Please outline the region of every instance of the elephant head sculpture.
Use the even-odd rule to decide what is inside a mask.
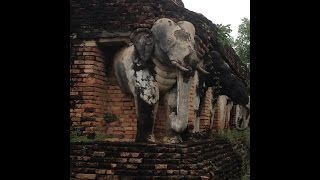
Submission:
[[[239,104],[245,106],[249,103],[249,93],[243,82],[237,77],[233,74],[229,66],[223,59],[220,54],[216,51],[211,51],[204,56],[204,60],[206,63],[204,68],[211,74],[207,75],[202,76],[205,83],[207,87],[212,87],[218,84],[220,85],[220,94],[228,96],[235,104]]]
[[[240,105],[244,107],[247,113],[240,113],[242,114],[246,114],[247,121],[250,117],[249,112],[250,109],[249,104],[249,94],[248,90],[243,82],[237,77],[233,74],[228,64],[224,61],[219,52],[215,51],[207,52],[203,58],[204,63],[203,68],[207,71],[204,73],[199,73],[199,87],[197,93],[200,100],[199,111],[200,112],[202,105],[203,100],[201,99],[208,87],[215,87],[215,91],[219,91],[218,94],[220,95],[224,95],[233,102],[234,105]],[[236,126],[238,130],[244,129],[239,126],[236,121]],[[228,113],[226,117],[231,117]],[[232,109],[228,107],[229,111]],[[198,116],[201,114],[198,112]],[[227,122],[230,120],[226,120]],[[226,112],[229,113],[231,112]]]
[[[163,98],[165,111],[164,115],[167,120],[166,135],[163,139],[165,142],[176,143],[180,141],[179,134],[187,127],[188,115],[189,94],[192,76],[197,68],[198,60],[194,47],[195,28],[190,22],[184,21],[175,22],[167,18],[163,18],[156,21],[151,29],[141,28],[134,31],[130,36],[131,42],[134,44],[123,48],[114,56],[114,70],[121,89],[126,93],[134,95],[137,117],[137,130],[136,141],[141,142],[154,141],[153,129],[158,107],[159,97]]]

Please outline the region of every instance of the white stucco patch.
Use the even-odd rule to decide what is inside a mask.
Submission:
[[[138,88],[140,98],[141,98],[147,103],[151,105],[157,103],[159,99],[159,90],[158,85],[153,77],[149,72],[148,70],[141,70],[135,72],[135,76],[133,76],[135,79],[135,86],[137,90]]]

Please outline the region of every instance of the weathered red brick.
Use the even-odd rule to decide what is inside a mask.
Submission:
[[[76,174],[76,178],[81,179],[95,179],[96,178],[96,174]]]
[[[167,169],[167,164],[155,164],[155,169],[159,170],[162,169]]]

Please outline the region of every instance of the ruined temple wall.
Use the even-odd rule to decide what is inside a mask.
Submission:
[[[154,130],[154,134],[156,138],[156,139],[160,139],[165,136],[165,131],[167,126],[167,122],[164,115],[165,114],[164,107],[163,105],[159,105],[157,116],[155,123]]]
[[[210,49],[214,49],[217,44],[216,27],[213,23],[202,15],[188,10],[168,0],[160,0],[156,1],[152,0],[110,0],[106,2],[102,0],[88,1],[81,1],[71,0],[71,34],[78,39],[97,39],[107,37],[116,37],[118,34],[132,32],[138,28],[151,28],[155,21],[161,18],[169,18],[176,22],[185,20],[190,22],[195,26],[197,38],[196,43],[196,48],[200,57]]]
[[[94,41],[84,41],[73,44],[70,67],[70,98],[71,102],[70,113],[71,126],[80,129],[85,135],[89,132],[103,133],[111,136],[110,140],[119,141],[133,141],[135,137],[137,128],[136,126],[137,120],[133,96],[125,94],[121,91],[112,68],[113,54],[104,54]],[[200,130],[204,130],[209,125],[210,119],[211,97],[211,88],[209,88],[203,109],[200,119]],[[156,137],[163,137],[167,124],[164,114],[164,108],[162,103],[160,103],[154,130]],[[193,124],[196,118],[196,114],[194,104],[196,92],[196,80],[194,77],[189,97],[189,124]],[[119,119],[111,123],[103,117],[108,113],[114,114]]]
[[[210,127],[210,122],[213,115],[212,108],[213,110],[212,103],[212,91],[213,91],[211,87],[207,90],[206,94],[203,108],[200,115],[200,131],[203,131]]]
[[[71,64],[70,69],[72,86],[70,89],[71,106],[70,113],[72,126],[79,127],[83,132],[98,131],[113,135],[115,139],[133,140],[136,132],[136,120],[135,109],[133,99],[130,95],[126,95],[121,92],[111,68],[106,71],[110,64],[112,57],[105,57],[98,48],[96,44],[92,44],[80,45],[83,40],[97,40],[100,38],[115,38],[119,37],[119,32],[128,34],[137,28],[145,27],[150,29],[156,20],[163,17],[170,18],[175,21],[186,20],[192,22],[196,29],[196,49],[200,58],[210,50],[220,50],[216,36],[216,26],[202,15],[178,6],[166,0],[152,1],[154,0],[110,0],[106,2],[102,0],[86,1],[81,1],[71,0],[71,35],[80,43],[72,43],[73,56],[71,58]],[[211,90],[208,90],[200,121],[200,130],[203,130],[210,125],[211,111]],[[158,119],[155,125],[155,133],[159,136],[163,135],[166,125],[166,121],[162,115],[165,111],[160,104],[158,112]],[[195,120],[194,102],[195,92],[195,86],[193,85],[190,95],[189,118],[189,124],[194,124]],[[120,120],[113,122],[105,122],[103,117],[107,113],[114,113]],[[241,71],[240,74],[246,74]]]
[[[193,77],[191,84],[191,87],[189,97],[189,101],[188,118],[188,125],[194,125],[196,120],[196,108],[197,110],[195,102],[196,100],[196,93],[197,83],[198,85],[196,77]]]
[[[102,60],[103,58],[94,43],[84,43],[82,44],[75,44],[72,48],[72,53],[70,61],[70,98],[71,102],[70,111],[70,115],[72,126],[80,128],[81,131],[87,132],[96,130],[96,123],[101,122],[102,118],[101,114],[103,110],[99,107],[97,96],[100,98],[104,97],[100,93],[98,89],[98,83],[103,83],[105,80],[105,78],[99,79],[102,75],[103,71],[100,71],[103,62]]]
[[[200,48],[196,48],[200,55],[202,55],[210,50],[214,50],[219,51],[236,75],[242,79],[249,79],[249,72],[245,65],[241,61],[233,49],[227,45],[224,46],[220,44],[217,39],[217,29],[215,24],[214,24],[204,16],[202,14],[190,11],[181,5],[180,6],[169,0],[107,0],[109,1],[101,0],[85,1],[71,0],[70,4],[71,14],[71,24],[70,28],[71,35],[79,39],[95,39],[108,36],[116,36],[118,32],[131,32],[138,28],[151,28],[154,22],[160,18],[166,17],[171,19],[176,22],[184,20],[189,21],[195,26],[198,44]]]
[[[106,66],[113,60],[109,57],[105,57],[97,45],[94,41],[89,41],[76,44],[73,44],[70,68],[70,98],[71,102],[70,113],[71,124],[72,126],[80,129],[83,133],[94,132],[98,132],[110,135],[117,139],[134,139],[136,131],[136,120],[134,103],[132,97],[121,92],[113,72],[106,72],[106,70],[113,69]],[[117,116],[118,120],[113,122],[106,121],[104,117],[107,113],[111,113]]]
[[[216,138],[195,143],[171,145],[172,144],[156,144],[134,143],[105,142],[83,143],[72,143],[70,150],[71,170],[70,179],[74,180],[87,179],[110,179],[114,180],[123,179],[209,179],[240,179],[243,174],[243,163],[240,154],[243,142],[239,140],[236,144],[232,144],[224,139]]]

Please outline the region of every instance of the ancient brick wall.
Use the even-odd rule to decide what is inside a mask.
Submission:
[[[71,0],[71,23],[72,51],[70,72],[71,74],[71,85],[70,90],[71,106],[70,113],[72,126],[79,128],[85,133],[95,131],[97,131],[114,136],[115,140],[119,139],[131,141],[134,138],[136,130],[136,122],[135,109],[133,99],[130,95],[126,95],[121,92],[111,68],[112,60],[112,53],[102,53],[96,44],[91,41],[91,44],[80,44],[86,40],[94,40],[97,42],[102,38],[116,38],[125,34],[127,35],[137,28],[144,27],[151,28],[154,22],[158,19],[164,17],[170,18],[175,21],[184,20],[190,21],[195,25],[196,31],[196,49],[200,58],[210,50],[216,50],[221,52],[230,66],[233,70],[237,69],[232,67],[241,67],[241,61],[234,61],[236,55],[233,49],[229,49],[220,45],[217,41],[216,30],[216,26],[202,15],[188,10],[168,0],[161,0],[157,1],[151,0],[95,0],[91,1],[77,0]],[[205,104],[201,113],[200,130],[203,130],[210,125],[211,111],[211,90],[208,90]],[[158,112],[158,119],[155,125],[155,132],[158,137],[163,137],[166,124],[163,114],[164,110],[160,104]],[[195,118],[194,106],[195,88],[194,84],[190,95],[189,118],[189,124],[194,124]],[[103,119],[106,113],[111,113],[117,116],[118,120],[114,122],[107,122]],[[247,77],[247,70],[239,68],[236,73],[240,77]]]
[[[94,43],[89,42],[84,44],[74,44],[72,48],[72,52],[70,62],[70,104],[70,115],[72,122],[72,126],[80,128],[84,132],[96,131],[96,123],[102,122],[102,118],[101,114],[103,110],[99,105],[102,101],[98,102],[97,95],[100,99],[104,97],[100,92],[98,85],[99,84],[103,84],[106,79],[103,75],[104,71],[101,71],[103,64],[103,58]],[[106,87],[99,87],[104,88]]]
[[[70,28],[71,35],[77,39],[94,39],[106,37],[115,36],[120,32],[124,33],[131,32],[137,28],[151,28],[154,22],[160,18],[167,17],[177,22],[183,20],[190,21],[195,26],[197,38],[197,49],[200,57],[210,50],[215,50],[220,52],[236,75],[242,79],[249,79],[249,72],[245,65],[241,62],[233,49],[229,46],[222,46],[217,40],[217,26],[200,13],[193,12],[186,9],[181,5],[180,6],[169,0],[107,0],[94,0],[90,1],[82,0],[71,0],[71,24]]]
[[[201,110],[200,121],[200,131],[201,131],[205,130],[210,127],[210,122],[213,115],[212,112],[213,107],[212,106],[212,91],[213,91],[211,87],[209,87],[206,93],[205,100],[202,111]]]
[[[119,86],[112,67],[114,53],[121,47],[116,48],[111,45],[102,49],[95,41],[83,41],[78,43],[73,44],[72,50],[70,72],[70,95],[71,105],[70,110],[71,126],[80,129],[85,135],[89,132],[96,132],[110,135],[112,140],[129,141],[133,141],[136,134],[136,126],[137,120],[133,96],[122,93]],[[204,130],[209,125],[211,114],[210,115],[211,103],[211,88],[208,89],[200,120],[200,130]],[[161,102],[160,102],[154,130],[156,137],[160,138],[164,136],[167,124],[164,115],[164,108]],[[194,103],[196,92],[195,79],[194,77],[189,97],[189,124],[194,124],[196,116],[194,108]],[[108,113],[114,114],[119,119],[113,122],[109,122],[103,118]]]
[[[230,115],[231,115],[230,118],[230,129],[235,129],[236,127],[236,123],[235,125],[236,119],[236,117],[237,105],[234,105],[231,110]]]
[[[150,29],[156,20],[163,17],[170,18],[175,21],[184,20],[192,22],[196,29],[196,50],[200,58],[207,52],[211,50],[216,50],[220,52],[233,71],[242,79],[249,78],[247,69],[243,68],[239,58],[231,47],[223,46],[217,42],[216,25],[202,15],[188,10],[168,0],[110,0],[106,1],[102,0],[71,0],[71,31],[72,41],[95,40],[99,41],[104,38],[114,38],[123,37],[123,33],[127,35],[137,28],[146,27]],[[72,125],[78,127],[85,132],[95,131],[99,130],[107,134],[112,134],[117,139],[129,140],[135,137],[136,119],[134,105],[132,98],[121,93],[110,68],[108,70],[108,76],[104,77],[105,69],[101,67],[106,65],[94,59],[89,61],[94,55],[77,55],[76,60],[74,56],[71,61],[85,60],[87,64],[77,64],[71,65],[71,85],[74,80],[78,82],[90,79],[95,81],[87,82],[82,82],[71,89],[71,105],[76,107],[76,109],[71,108],[71,115]],[[207,93],[207,98],[201,114],[200,126],[200,130],[206,129],[210,124],[211,110],[211,94]],[[195,94],[194,85],[190,95],[189,118],[189,124],[194,124],[196,118],[193,105]],[[159,116],[156,122],[155,131],[158,136],[162,136],[166,125],[166,121],[163,116]],[[116,115],[120,119],[118,121],[107,123],[103,120],[105,113],[111,113]],[[95,77],[88,78],[90,66],[95,68]],[[84,52],[85,53],[95,53],[102,59],[103,54],[93,51]],[[163,108],[160,104],[158,114],[163,114]],[[77,43],[72,43],[72,49],[77,49]],[[84,106],[94,106],[96,110],[95,112],[89,107]],[[85,73],[77,73],[84,70],[83,68],[87,69]],[[99,79],[97,69],[101,69]],[[107,57],[107,62],[111,61],[111,57]],[[218,125],[216,121],[214,128]],[[90,59],[82,59],[80,59],[85,57]],[[82,52],[74,52],[80,54]],[[89,63],[95,62],[95,64]],[[80,69],[75,67],[81,67]],[[94,83],[99,82],[100,84]]]
[[[218,133],[225,129],[226,123],[226,105],[227,101],[224,95],[223,96],[219,96],[216,103],[215,104],[213,108],[214,110],[213,127],[213,133]],[[231,112],[233,112],[232,110]]]
[[[76,128],[78,128],[85,134],[89,132],[99,132],[111,135],[117,139],[131,140],[134,139],[136,131],[136,119],[134,103],[132,97],[121,92],[111,67],[112,65],[112,55],[106,56],[102,53],[100,49],[94,41],[88,41],[75,44],[73,44],[72,51],[70,73],[70,96],[71,104],[70,111],[71,125]],[[113,114],[119,119],[113,122],[106,121],[104,118],[107,112]]]
[[[154,127],[154,132],[155,138],[161,140],[165,135],[165,131],[167,126],[167,122],[164,115],[165,114],[164,107],[164,106],[160,104],[158,108],[158,111]]]
[[[183,178],[190,179],[241,179],[243,169],[242,164],[242,160],[239,154],[235,151],[234,146],[228,141],[218,138],[202,141],[194,143],[172,145],[168,144],[123,143],[100,142],[88,143],[75,143],[71,144],[71,179],[75,180],[82,179],[146,179],[150,178],[167,179],[179,179]]]
[[[82,0],[71,0],[71,33],[70,84],[70,118],[71,126],[78,128],[84,133],[97,132],[112,135],[114,141],[133,141],[136,133],[136,118],[133,97],[122,93],[119,87],[112,69],[112,56],[119,46],[112,46],[102,49],[97,43],[109,38],[115,38],[126,36],[136,28],[145,27],[150,28],[156,20],[163,17],[170,18],[175,21],[186,20],[192,22],[196,29],[196,49],[200,58],[210,50],[217,50],[221,53],[236,75],[243,79],[248,79],[248,71],[242,65],[233,49],[221,46],[217,41],[216,26],[201,14],[190,11],[167,0],[94,0],[90,1]],[[189,144],[168,145],[114,142],[72,143],[70,156],[71,170],[71,179],[122,179],[126,178],[141,179],[153,176],[161,179],[180,178],[194,179],[215,177],[212,179],[240,179],[242,166],[241,159],[229,142],[221,139],[215,139]],[[210,123],[212,90],[209,89],[206,96],[205,104],[201,113],[200,130],[204,130]],[[159,137],[163,137],[166,124],[163,114],[163,106],[159,105],[158,118],[155,125],[155,134]],[[193,124],[195,120],[194,103],[195,85],[190,93],[189,124]],[[110,123],[103,118],[107,113],[113,114],[119,119]]]

